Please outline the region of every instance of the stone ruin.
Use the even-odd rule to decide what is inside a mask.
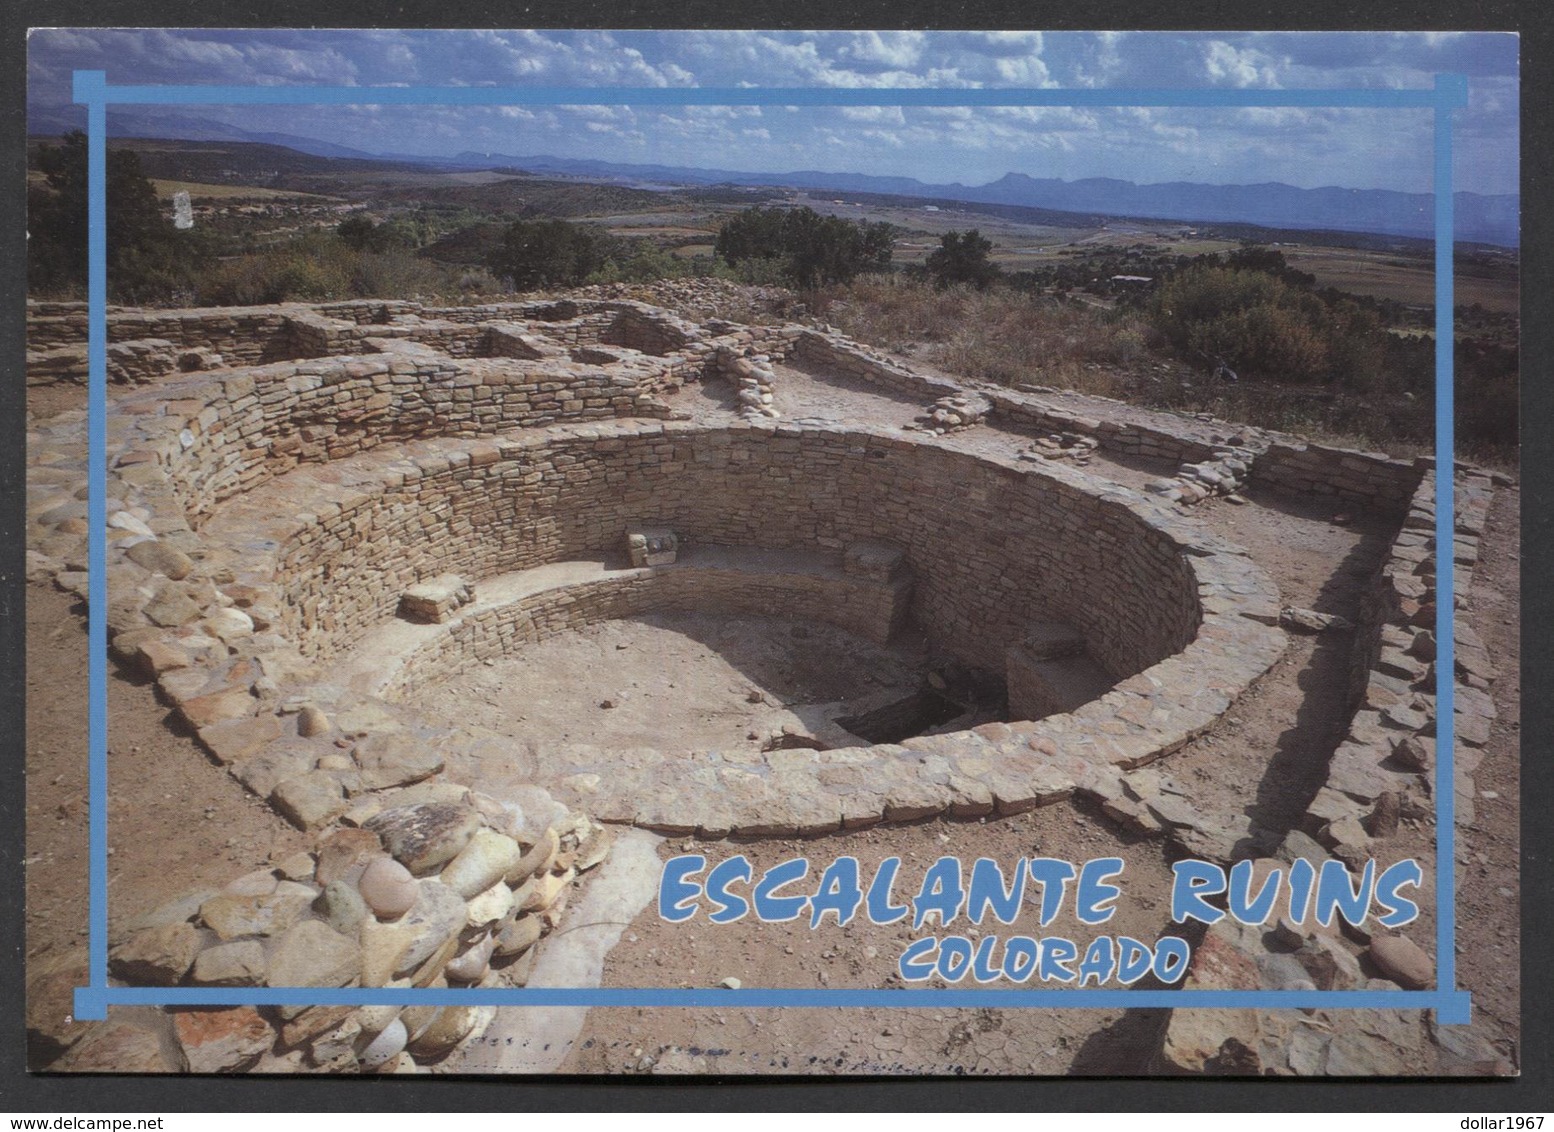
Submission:
[[[314,851],[115,924],[110,973],[131,985],[522,986],[533,957],[624,826],[701,839],[809,836],[940,816],[977,819],[1087,798],[1123,830],[1227,863],[1247,855],[1246,818],[1187,806],[1163,759],[1212,727],[1282,656],[1289,632],[1333,629],[1292,609],[1249,555],[1192,520],[1190,505],[1254,484],[1396,515],[1398,532],[1354,626],[1353,716],[1302,826],[1258,858],[1363,857],[1404,811],[1427,816],[1433,723],[1432,462],[1341,450],[1217,422],[927,376],[822,326],[696,323],[638,301],[562,299],[444,308],[376,301],[185,311],[109,312],[108,623],[113,659],[151,678],[214,761],[317,841]],[[994,674],[1008,710],[874,743],[891,705],[828,728],[821,740],[751,752],[544,745],[516,754],[485,736],[431,726],[416,711],[417,690],[527,645],[598,622],[671,609],[759,615],[779,609],[886,643],[910,624],[963,670]],[[493,1021],[489,1007],[247,1010],[238,1031],[206,1038],[187,1012],[174,1016],[186,1068],[406,1072],[447,1064]],[[1424,986],[1432,960],[1411,943],[1282,923],[1278,940],[1215,925],[1197,950],[1189,987]],[[1339,1072],[1341,1039],[1273,1012],[1176,1010],[1162,1035],[1157,1064],[1176,1071]],[[29,438],[29,573],[87,598],[84,423],[75,415],[35,423]],[[919,419],[868,425],[782,416],[780,366],[795,360],[930,409]],[[1494,666],[1462,624],[1457,669],[1458,810],[1471,812],[1473,755],[1486,744]],[[78,304],[30,306],[29,381],[84,381],[86,314]],[[1493,1048],[1440,1040],[1409,1014],[1385,1040],[1435,1058],[1442,1072],[1499,1071]],[[1488,474],[1460,471],[1454,560],[1465,591],[1493,486]],[[1177,463],[1180,473],[1137,493],[1086,471],[1092,452]],[[945,442],[991,421],[1037,438],[1027,453],[979,454]],[[731,391],[730,410],[697,415],[678,407],[692,385]],[[60,1067],[91,1067],[87,1040]]]

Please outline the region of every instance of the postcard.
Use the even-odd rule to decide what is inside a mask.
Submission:
[[[1519,40],[1508,33],[562,31],[40,28],[28,37],[27,562],[27,1030],[32,1071],[146,1074],[1504,1078],[1520,1073]]]

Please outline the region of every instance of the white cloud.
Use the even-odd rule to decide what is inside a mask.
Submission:
[[[43,29],[28,37],[29,104],[53,109],[69,102],[71,69],[105,69],[114,82],[256,85],[308,83],[493,85],[858,87],[875,89],[1118,86],[1262,88],[1429,88],[1436,70],[1461,71],[1470,77],[1470,106],[1456,117],[1465,189],[1492,192],[1515,190],[1519,89],[1515,37],[1483,34],[1030,32],[674,32],[230,29]],[[1365,183],[1417,190],[1428,187],[1429,162],[1409,153],[1429,146],[1427,114],[1275,108],[1236,113],[1166,109],[794,107],[387,108],[381,115],[341,108],[201,107],[199,115],[246,128],[302,134],[379,151],[453,153],[467,146],[569,156],[603,156],[647,136],[681,163],[768,170],[774,152],[828,154],[829,167],[973,182],[1028,168],[1043,175],[1183,179],[1190,173],[1240,180]]]
[[[337,51],[302,51],[259,44],[244,49],[243,54],[247,61],[262,77],[261,81],[290,81],[312,83],[354,84],[358,73],[356,65]]]
[[[853,35],[850,42],[839,49],[838,55],[865,64],[879,64],[898,69],[915,66],[920,61],[927,36],[921,32],[884,32],[870,31]]]
[[[864,129],[857,132],[856,136],[862,139],[878,143],[892,149],[899,149],[905,146],[906,142],[901,136],[893,131],[878,129]]]
[[[1044,46],[1044,33],[1037,31],[988,31],[964,33],[962,38],[986,54],[994,56],[1016,56],[1026,54],[1040,54]]]
[[[1000,79],[1014,85],[1029,87],[1053,87],[1058,85],[1052,77],[1044,61],[1037,56],[1020,56],[997,59],[995,63],[995,69]]]
[[[901,108],[892,106],[868,106],[864,107],[840,107],[840,116],[851,121],[875,123],[898,126],[905,125],[905,117]]]
[[[1223,40],[1214,40],[1207,45],[1204,58],[1205,73],[1212,80],[1218,82],[1227,81],[1237,87],[1275,87],[1279,85],[1273,61],[1261,51],[1249,48],[1240,50]]]

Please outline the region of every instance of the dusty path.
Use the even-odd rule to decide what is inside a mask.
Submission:
[[[734,925],[664,924],[653,907],[637,917],[607,961],[604,985],[622,987],[715,987],[731,976],[746,986],[807,989],[902,988],[896,964],[909,940],[927,934],[1064,935],[1081,947],[1101,931],[1153,941],[1165,926],[1170,871],[1157,843],[1120,844],[1104,818],[1062,804],[1006,820],[955,822],[937,820],[817,839],[710,845],[675,840],[660,853],[701,852],[713,861],[743,852],[757,871],[800,855],[822,868],[837,856],[854,855],[867,878],[884,858],[899,856],[904,884],[939,856],[1012,861],[1024,854],[1080,861],[1122,850],[1128,862],[1118,914],[1103,928],[1087,928],[1065,913],[1043,930],[1031,905],[1008,928],[989,919],[979,929],[960,922],[946,929],[911,930],[909,924],[874,925],[863,915],[841,928],[832,917],[813,930],[806,920],[766,925],[749,918]],[[618,1009],[591,1010],[576,1049],[563,1072],[929,1074],[1105,1074],[1140,1071],[1155,1045],[1160,1012],[1023,1009]]]
[[[152,687],[113,673],[108,682],[109,738],[109,929],[184,892],[280,859],[312,843],[209,759],[192,739],[174,733]],[[27,586],[26,951],[30,981],[28,1025],[45,1033],[59,1032],[71,1007],[70,989],[81,982],[86,968],[88,902],[86,774],[88,737],[85,697],[87,658],[84,607],[52,586]],[[45,1061],[59,1049],[46,1039],[31,1048],[35,1061]]]

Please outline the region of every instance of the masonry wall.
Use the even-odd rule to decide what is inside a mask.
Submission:
[[[286,316],[306,308],[281,306],[174,311],[136,310],[109,311],[108,334],[110,343],[152,339],[167,340],[179,349],[208,348],[220,352],[228,365],[252,364],[294,356],[285,329]],[[28,349],[45,350],[85,344],[87,337],[87,317],[84,305],[80,311],[57,315],[39,315],[29,308]]]
[[[302,465],[338,460],[382,445],[420,436],[482,436],[508,429],[623,416],[663,417],[669,410],[650,396],[663,376],[654,366],[622,363],[606,368],[563,361],[536,363],[490,361],[464,364],[435,356],[384,354],[257,367],[220,381],[191,383],[188,391],[198,397],[171,403],[187,417],[188,442],[172,436],[157,454],[178,488],[184,508],[197,523],[218,504]],[[152,397],[167,397],[166,387]]]
[[[1326,782],[1308,807],[1305,825],[1340,855],[1364,852],[1370,843],[1362,826],[1381,793],[1417,794],[1421,784],[1414,774],[1431,768],[1409,764],[1395,756],[1401,740],[1417,739],[1417,751],[1432,751],[1436,743],[1435,648],[1437,551],[1434,544],[1435,488],[1433,476],[1425,476],[1413,493],[1403,526],[1362,602],[1351,659],[1350,693],[1352,713],[1348,733],[1333,753]],[[1458,614],[1454,631],[1458,653],[1453,679],[1456,716],[1456,789],[1459,812],[1473,820],[1472,778],[1497,710],[1488,691],[1497,673],[1473,628]],[[1467,594],[1493,494],[1492,480],[1483,472],[1469,471],[1455,476],[1455,530],[1452,548],[1456,593]]]
[[[984,394],[993,403],[995,414],[1023,427],[1042,432],[1074,432],[1097,437],[1104,449],[1129,455],[1185,463],[1193,463],[1212,458],[1214,447],[1191,436],[1136,423],[1090,418],[1056,409],[1027,395],[986,390]]]
[[[1251,481],[1302,494],[1329,495],[1365,506],[1394,511],[1407,507],[1423,473],[1421,462],[1291,440],[1274,440],[1257,458],[1251,468]]]
[[[1263,434],[1259,430],[1225,426],[1257,436],[1249,478],[1254,482],[1300,494],[1323,494],[1392,513],[1406,508],[1422,472],[1419,462]],[[1030,394],[978,384],[975,391],[992,403],[993,415],[1018,427],[1043,432],[1071,431],[1096,437],[1106,451],[1189,464],[1213,459],[1217,445],[1182,421],[1181,428],[1165,417],[1160,424],[1089,417],[1064,410]],[[791,340],[771,342],[772,353],[789,352],[791,357],[927,402],[964,390],[960,383],[922,375],[874,351],[835,335],[805,330]]]
[[[283,541],[277,577],[287,593],[287,634],[318,656],[349,645],[392,612],[400,591],[421,578],[452,571],[472,578],[617,552],[630,525],[669,525],[692,543],[833,552],[859,539],[888,539],[904,547],[917,580],[913,613],[943,647],[972,663],[1001,670],[1004,650],[1033,618],[1062,619],[1085,631],[1095,658],[1118,676],[1137,671],[1177,651],[1192,638],[1200,615],[1196,581],[1174,542],[1123,507],[1061,480],[908,440],[815,428],[699,430],[671,425],[618,426],[609,437],[556,436],[548,443],[528,438],[398,463],[387,470],[381,489],[356,483],[338,510],[326,509]]]
[[[811,364],[926,402],[967,389],[962,383],[921,374],[875,350],[831,332],[796,326],[750,328],[711,322],[704,328],[667,312],[629,301],[575,301],[562,299],[431,308],[412,301],[359,300],[335,303],[161,311],[117,308],[108,312],[109,340],[125,348],[113,351],[109,366],[114,380],[153,381],[174,370],[173,352],[201,347],[220,353],[225,367],[371,351],[368,338],[409,339],[459,359],[484,357],[492,353],[489,335],[480,324],[503,320],[532,324],[532,331],[566,348],[617,344],[664,360],[663,381],[692,381],[707,372],[717,343]],[[1396,512],[1404,511],[1421,475],[1419,463],[1242,429],[1255,435],[1249,481],[1298,494],[1326,494],[1358,505]],[[1097,437],[1106,451],[1191,464],[1213,459],[1216,444],[1203,427],[1161,413],[1157,424],[1137,415],[1129,421],[1085,417],[1029,393],[970,383],[991,403],[994,418],[1037,432],[1073,431]],[[28,326],[29,369],[48,379],[85,380],[85,354],[41,356],[85,345],[87,327],[84,303],[30,303]]]
[[[1413,614],[1417,614],[1420,600],[1430,593],[1434,575],[1433,550],[1434,477],[1426,477],[1419,482],[1410,501],[1409,511],[1389,553],[1362,596],[1351,655],[1350,692],[1351,712],[1364,701],[1372,673],[1381,658],[1384,628],[1390,623],[1407,624]],[[1408,616],[1403,613],[1403,602],[1413,599]],[[1422,563],[1427,565],[1428,577],[1417,574]]]
[[[960,392],[962,388],[955,382],[920,374],[855,344],[834,336],[805,330],[797,336],[785,352],[794,360],[833,371],[905,395],[919,398],[925,403]],[[772,343],[780,350],[787,343]]]
[[[361,300],[313,305],[295,304],[247,308],[201,308],[185,310],[111,309],[107,315],[109,343],[138,345],[140,349],[111,358],[110,377],[116,380],[148,380],[175,369],[171,359],[149,358],[149,364],[137,364],[136,356],[203,348],[219,353],[226,368],[299,358],[316,358],[365,352],[367,338],[401,338],[424,343],[458,359],[489,354],[483,323],[506,320],[537,323],[535,331],[563,346],[616,345],[661,357],[682,349],[700,337],[696,326],[670,314],[629,302],[579,304],[568,301],[511,303],[433,309],[410,301]],[[35,303],[29,305],[28,349],[37,355],[85,347],[88,330],[85,304]],[[44,364],[68,379],[85,380],[86,359],[83,351],[69,360],[59,356]]]
[[[677,566],[622,571],[619,575],[544,591],[458,619],[449,630],[415,652],[386,693],[391,698],[413,697],[424,683],[442,683],[487,660],[509,655],[523,647],[599,621],[623,619],[653,612],[692,612],[750,616],[781,616],[833,624],[881,644],[888,640],[897,617],[898,605],[911,586],[906,579],[895,585],[839,576],[837,571],[754,573],[742,569]]]

